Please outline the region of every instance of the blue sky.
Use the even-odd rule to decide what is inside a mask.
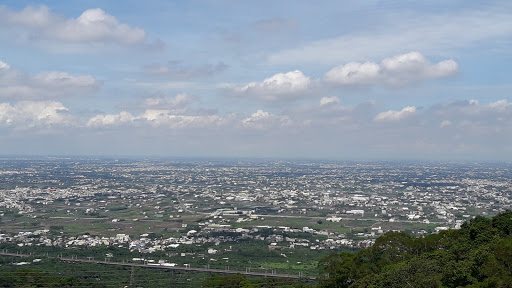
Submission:
[[[155,1],[3,1],[0,7],[0,148],[3,154],[168,156],[191,157],[233,157],[362,159],[512,160],[512,115],[511,90],[512,5],[507,1],[323,1]]]

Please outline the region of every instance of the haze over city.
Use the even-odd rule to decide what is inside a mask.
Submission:
[[[306,1],[154,1],[44,1],[2,1],[0,9],[0,147],[3,155],[110,155],[196,157],[241,157],[359,159],[511,160],[512,127],[511,80],[512,4],[507,1],[429,1],[424,3],[397,1],[324,1],[312,4]]]

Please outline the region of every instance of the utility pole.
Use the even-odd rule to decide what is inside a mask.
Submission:
[[[129,286],[132,287],[134,286],[132,286],[135,280],[134,273],[134,268],[132,265],[131,269],[130,280]]]

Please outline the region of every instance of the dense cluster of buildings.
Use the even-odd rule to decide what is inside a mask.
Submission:
[[[83,246],[114,245],[146,253],[188,245],[210,245],[213,252],[217,244],[250,239],[268,242],[269,249],[293,249],[298,246],[312,249],[335,249],[339,247],[358,247],[371,245],[378,236],[397,227],[415,227],[410,232],[422,234],[457,228],[465,221],[476,215],[494,214],[510,208],[512,199],[512,164],[438,163],[360,163],[257,161],[130,161],[69,159],[21,160],[3,159],[0,173],[4,180],[0,189],[0,221],[7,221],[6,212],[44,220],[55,214],[72,218],[95,217],[116,223],[149,219],[153,221],[186,218],[194,226],[187,227],[187,220],[180,220],[181,229],[176,229],[182,236],[153,239],[140,235],[119,234],[114,237],[87,235],[64,236],[49,232],[47,227],[40,227],[39,231],[1,231],[0,241],[16,242],[22,245],[40,245],[68,247]],[[364,221],[369,223],[365,229],[352,229],[343,234],[331,226],[322,227],[321,222],[343,225],[351,221]],[[261,220],[269,217],[283,217],[290,220],[290,225],[261,225]],[[303,218],[318,220],[318,226],[300,225]],[[289,233],[300,235],[313,235],[316,237],[287,237]],[[261,235],[262,230],[272,232]]]

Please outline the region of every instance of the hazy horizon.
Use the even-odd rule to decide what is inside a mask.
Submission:
[[[195,162],[199,161],[210,162],[262,162],[291,162],[302,163],[306,162],[317,163],[330,163],[345,164],[349,163],[364,164],[364,163],[373,164],[381,163],[388,164],[403,164],[407,163],[416,164],[459,164],[463,165],[468,164],[503,164],[507,165],[512,163],[510,160],[480,160],[470,159],[466,160],[450,159],[444,159],[440,160],[432,159],[420,159],[380,158],[367,159],[359,158],[332,158],[280,157],[249,157],[217,156],[175,156],[169,155],[165,156],[159,155],[127,155],[85,154],[65,155],[49,154],[45,155],[41,154],[13,154],[9,155],[5,154],[0,154],[0,160],[93,160],[116,161],[172,161]]]

